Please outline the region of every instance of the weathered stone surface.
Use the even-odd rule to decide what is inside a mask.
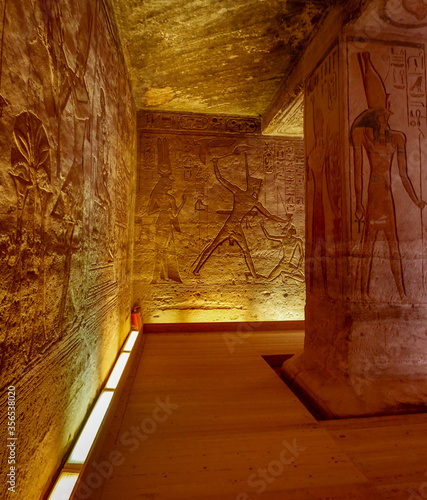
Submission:
[[[207,113],[223,113],[241,115],[254,115],[263,113],[270,103],[286,73],[291,69],[301,51],[316,29],[320,19],[327,14],[329,7],[335,1],[323,0],[298,1],[256,0],[223,0],[216,2],[201,0],[158,1],[154,0],[114,0],[122,40],[129,59],[134,93],[138,108]]]
[[[6,443],[6,388],[14,384],[17,395],[17,446],[18,466],[16,496],[28,500],[41,498],[107,373],[128,330],[131,303],[132,229],[135,151],[135,111],[123,57],[110,12],[103,1],[7,1],[1,8],[0,115],[0,344],[0,434],[2,443]],[[1,453],[1,471],[8,471],[4,448]],[[4,479],[0,486],[0,498],[8,498]]]
[[[300,139],[268,138],[260,135],[259,119],[216,115],[157,113],[140,113],[138,121],[138,177],[135,228],[134,295],[141,304],[144,322],[256,321],[303,319],[305,298],[303,234],[304,222],[304,182],[303,145]]]

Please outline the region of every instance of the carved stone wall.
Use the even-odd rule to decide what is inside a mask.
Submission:
[[[259,119],[211,115],[152,113],[141,112],[138,117],[138,172],[135,229],[134,294],[142,309],[144,322],[261,321],[303,319],[305,298],[304,269],[304,235],[305,183],[303,142],[299,139],[274,138],[261,136]]]
[[[17,402],[17,448],[18,464],[16,496],[28,500],[41,498],[109,369],[128,330],[131,301],[131,283],[133,223],[134,163],[136,159],[135,112],[128,79],[114,23],[104,1],[72,0],[2,0],[0,12],[0,275],[0,441],[6,445],[6,387],[16,386]],[[5,479],[0,485],[0,498],[9,498]],[[8,471],[5,448],[1,454],[1,471]]]

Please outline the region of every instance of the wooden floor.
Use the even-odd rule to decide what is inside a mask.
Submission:
[[[91,459],[91,463],[81,480],[87,494],[73,497],[108,500],[165,499],[247,500],[252,499],[279,500],[404,499],[427,498],[427,417],[423,415],[400,416],[317,422],[263,359],[262,355],[298,353],[303,350],[303,331],[283,332],[256,332],[239,339],[235,333],[191,333],[147,334],[142,356],[127,381],[127,386],[107,435]],[[107,476],[105,465],[110,460],[115,462],[108,477],[98,479],[102,475]],[[160,407],[168,402],[171,406],[165,410]],[[98,476],[93,475],[98,468]]]

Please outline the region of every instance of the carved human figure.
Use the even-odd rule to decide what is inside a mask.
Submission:
[[[266,280],[273,281],[281,275],[284,278],[290,278],[298,282],[305,282],[305,276],[303,270],[304,254],[303,243],[301,238],[296,237],[296,229],[294,225],[289,223],[282,227],[282,235],[271,235],[262,223],[261,226],[266,238],[272,241],[276,241],[282,244],[283,255],[280,261],[270,273]]]
[[[48,72],[46,67],[45,58],[37,42],[32,42],[29,47],[31,61],[34,73],[43,85],[45,107],[49,116],[57,119],[57,176],[61,176],[61,131],[62,115],[71,96],[74,109],[74,164],[81,165],[83,158],[84,139],[91,110],[90,98],[85,80],[85,76],[92,32],[93,20],[91,7],[87,6],[87,11],[82,13],[76,37],[77,42],[75,62],[75,68],[70,67],[66,53],[65,46],[67,42],[67,35],[61,15],[60,5],[55,0],[38,0],[41,16],[41,21],[38,27],[38,37],[47,52],[50,68]]]
[[[175,197],[169,192],[172,188],[172,180],[168,177],[161,177],[152,191],[147,211],[148,215],[153,215],[157,214],[155,229],[155,264],[153,276],[151,283],[154,284],[164,281],[171,280],[180,283],[182,283],[178,267],[174,237],[174,231],[181,232],[178,220],[178,216],[184,205],[186,200],[185,194],[182,195],[182,203],[177,208]]]
[[[213,158],[215,176],[221,184],[233,194],[233,208],[222,228],[214,239],[201,253],[196,261],[197,263],[193,273],[198,276],[200,270],[216,248],[228,239],[231,243],[236,242],[243,252],[246,263],[253,278],[258,278],[242,225],[243,219],[255,208],[265,216],[270,219],[279,222],[286,222],[285,220],[270,213],[258,200],[259,193],[262,183],[261,179],[250,176],[248,166],[247,157],[245,152],[246,185],[246,189],[244,190],[226,180],[220,173],[218,165],[218,158]]]
[[[397,231],[395,207],[391,185],[391,171],[394,158],[396,158],[401,181],[410,199],[422,210],[427,203],[417,197],[407,172],[406,149],[406,137],[404,133],[390,128],[389,119],[391,113],[388,109],[388,96],[381,78],[373,66],[368,53],[359,54],[359,61],[369,109],[365,110],[355,119],[351,129],[351,137],[353,148],[356,203],[355,216],[358,221],[364,222],[364,226],[361,244],[362,255],[361,264],[361,293],[364,298],[368,297],[372,266],[374,246],[379,232],[383,233],[388,244],[391,270],[401,299],[406,295],[405,289],[402,264]],[[368,158],[370,170],[367,191],[367,197],[366,208],[363,204],[363,150]]]

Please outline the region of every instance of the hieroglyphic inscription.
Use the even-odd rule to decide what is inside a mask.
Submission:
[[[196,131],[224,133],[256,134],[260,132],[260,120],[257,118],[251,118],[203,115],[191,114],[173,114],[142,111],[138,113],[138,128],[146,130],[169,130]]]
[[[306,113],[305,122],[307,161],[308,175],[307,179],[308,247],[307,255],[309,274],[309,291],[319,293],[330,293],[339,286],[337,279],[339,259],[337,255],[341,237],[341,188],[337,148],[339,144],[338,73],[338,48],[334,47],[327,55],[306,81],[305,106]],[[334,239],[334,246],[326,248],[327,234],[332,234]],[[328,254],[333,255],[334,269],[330,268]],[[319,288],[315,291],[315,285]]]
[[[303,144],[301,140],[248,135],[246,126],[242,128],[234,118],[212,117],[208,116],[186,123],[198,128],[187,132],[171,128],[181,115],[170,113],[165,121],[161,120],[159,129],[139,129],[139,184],[142,188],[137,198],[135,248],[135,290],[143,295],[150,294],[154,300],[144,306],[146,318],[173,318],[175,308],[181,312],[178,316],[184,320],[188,309],[197,313],[201,301],[203,311],[216,310],[209,297],[219,300],[219,290],[226,286],[236,288],[235,297],[226,308],[241,308],[239,296],[240,291],[251,300],[267,301],[270,293],[276,297],[269,300],[279,307],[291,307],[275,295],[280,290],[285,294],[290,286],[294,296],[302,297],[304,255],[302,243],[304,237],[305,179]],[[230,119],[229,126],[236,130],[234,134],[205,132],[201,129],[206,123],[205,118],[219,127]],[[191,297],[198,296],[198,290],[204,290],[204,297],[195,303]],[[259,290],[274,290],[259,298]]]

